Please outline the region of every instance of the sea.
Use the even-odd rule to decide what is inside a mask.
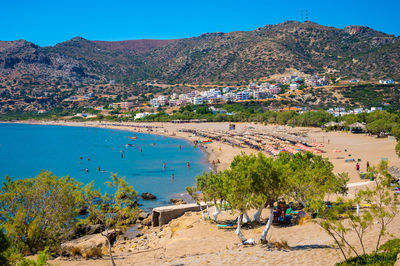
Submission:
[[[95,187],[104,192],[113,193],[104,183],[110,180],[110,175],[115,172],[120,177],[125,177],[126,181],[139,193],[150,192],[158,198],[153,201],[140,200],[143,209],[147,210],[159,206],[168,205],[171,198],[184,194],[186,187],[194,185],[196,176],[210,170],[205,153],[186,140],[142,133],[136,133],[120,130],[99,128],[5,123],[0,123],[0,181],[1,187],[6,175],[10,176],[12,180],[33,177],[44,171],[49,171],[58,176],[69,176],[84,184],[94,181]]]

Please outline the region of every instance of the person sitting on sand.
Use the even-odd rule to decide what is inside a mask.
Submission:
[[[283,200],[279,200],[281,201],[278,201],[277,209],[275,213],[274,214],[274,222],[276,223],[281,221],[285,218],[286,212],[287,207],[285,201]]]

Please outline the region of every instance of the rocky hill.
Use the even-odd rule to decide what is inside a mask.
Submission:
[[[344,29],[323,26],[312,22],[302,22],[288,21],[274,25],[268,25],[249,32],[209,33],[191,38],[172,40],[142,40],[113,42],[91,41],[78,37],[50,47],[43,47],[21,40],[9,42],[0,42],[0,78],[7,80],[19,79],[28,76],[35,82],[46,82],[53,81],[75,83],[90,82],[99,83],[113,79],[122,82],[126,81],[157,80],[161,82],[180,83],[180,82],[203,83],[219,81],[228,81],[232,82],[262,77],[284,72],[287,68],[293,68],[306,73],[336,73],[336,75],[365,78],[389,78],[400,79],[400,68],[392,67],[400,63],[400,38],[362,26],[349,26]]]

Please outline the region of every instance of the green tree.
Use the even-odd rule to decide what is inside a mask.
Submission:
[[[216,173],[210,172],[196,177],[196,189],[202,192],[204,202],[213,202],[216,210],[212,217],[213,220],[216,221],[221,209],[223,202],[226,198],[226,192],[224,186],[226,176],[224,172]]]
[[[112,236],[117,234],[120,230],[126,230],[127,226],[136,220],[139,209],[137,205],[137,192],[126,182],[124,178],[120,178],[115,174],[111,174],[111,181],[106,182],[107,186],[114,190],[115,192],[112,196],[105,193],[101,196],[100,190],[93,190],[93,182],[85,186],[84,191],[84,200],[88,206],[88,216],[84,222],[90,224],[100,224],[102,229],[101,234],[107,239],[110,258],[112,265],[115,265],[111,247],[112,245]]]
[[[0,265],[5,265],[5,266],[9,265],[8,258],[7,260],[6,253],[7,249],[11,246],[10,245],[9,241],[6,236],[3,229],[1,227],[0,230]]]
[[[47,171],[32,178],[12,181],[10,177],[6,177],[0,192],[0,222],[5,231],[12,246],[17,252],[27,253],[36,252],[43,249],[47,246],[53,249],[58,247],[61,240],[67,238],[70,231],[75,225],[78,213],[82,205],[80,184],[72,178],[68,176],[64,177],[58,177]]]
[[[383,161],[376,167],[370,167],[369,174],[375,181],[375,185],[372,189],[368,187],[359,191],[356,195],[355,199],[350,199],[346,200],[339,198],[336,203],[328,207],[325,204],[319,224],[334,240],[337,246],[340,250],[345,260],[352,254],[356,256],[366,255],[364,241],[364,234],[373,226],[379,227],[375,245],[374,256],[376,256],[379,249],[382,237],[388,234],[387,227],[398,213],[398,203],[397,194],[394,194],[390,185],[393,180],[392,176],[387,172],[387,163]],[[353,244],[349,240],[349,232],[355,232],[361,247],[361,251]],[[360,212],[358,207],[360,203],[365,203],[369,207],[364,209]]]

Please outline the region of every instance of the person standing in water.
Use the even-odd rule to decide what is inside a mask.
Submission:
[[[166,165],[164,161],[163,162],[163,168],[166,168]]]
[[[187,167],[190,168],[190,164],[191,163],[187,162]]]
[[[88,174],[89,170],[87,167],[85,170]]]
[[[179,145],[179,150],[181,150],[181,145]]]
[[[97,171],[100,171],[101,170],[99,165],[97,168]]]
[[[172,182],[174,182],[174,174],[172,173],[171,179],[172,177]]]

